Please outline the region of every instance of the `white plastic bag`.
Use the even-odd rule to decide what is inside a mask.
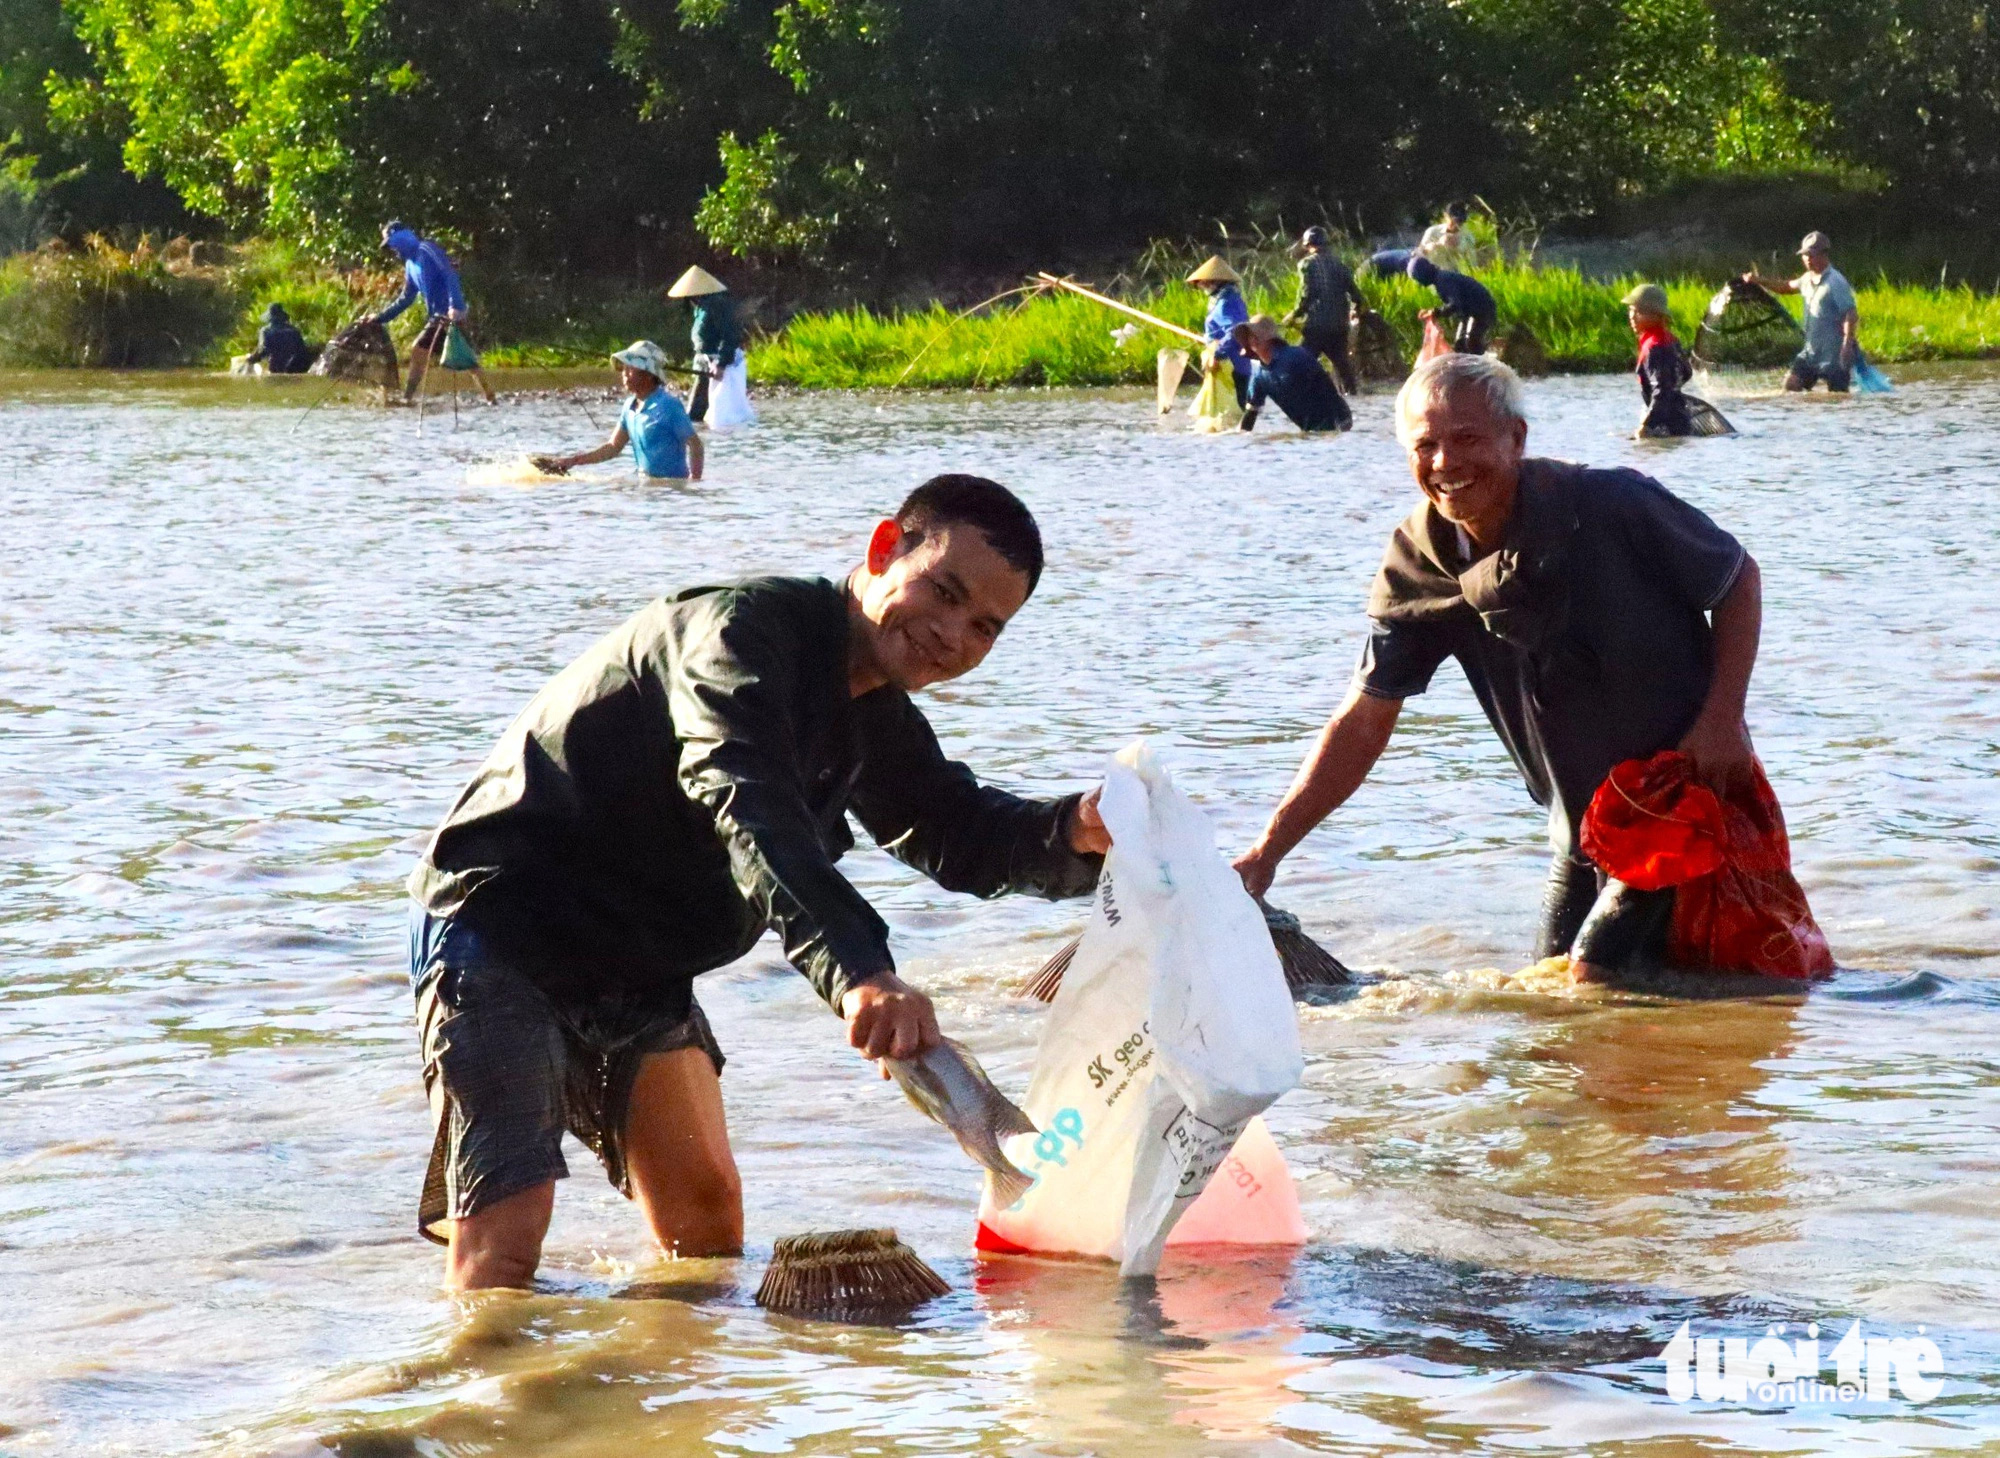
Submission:
[[[727,429],[754,423],[758,418],[749,398],[747,388],[747,365],[745,352],[739,348],[730,363],[723,369],[720,379],[712,382],[707,421],[712,428]]]
[[[1142,742],[1120,752],[1107,771],[1100,808],[1113,839],[1089,925],[1051,1008],[1024,1107],[1041,1132],[1009,1139],[1005,1153],[1037,1182],[1013,1207],[981,1206],[981,1247],[1081,1254],[1118,1260],[1125,1275],[1151,1274],[1176,1220],[1197,1200],[1250,1121],[1299,1080],[1303,1066],[1294,1008],[1262,913],[1217,849],[1208,819],[1181,792]]]

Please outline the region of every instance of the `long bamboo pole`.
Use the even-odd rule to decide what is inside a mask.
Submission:
[[[1210,341],[1201,334],[1170,322],[1088,288],[1068,278],[1055,276],[1045,272],[1038,272],[1034,277],[1044,286],[1064,289],[1087,298],[1153,326],[1205,347]]]

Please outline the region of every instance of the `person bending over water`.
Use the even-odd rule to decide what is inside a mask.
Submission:
[[[1394,534],[1369,595],[1371,629],[1350,687],[1259,839],[1236,863],[1250,892],[1264,895],[1284,857],[1360,786],[1387,744],[1405,698],[1424,692],[1441,661],[1454,656],[1537,802],[1548,806],[1553,857],[1536,956],[1571,953],[1578,981],[1599,980],[1661,960],[1674,891],[1643,893],[1603,879],[1578,848],[1578,832],[1592,796],[1613,765],[1675,747],[1689,756],[1701,777],[1719,790],[1749,782],[1755,757],[1743,715],[1761,627],[1760,571],[1735,538],[1652,480],[1629,469],[1596,469],[1524,456],[1528,432],[1519,380],[1506,365],[1483,356],[1447,355],[1418,366],[1397,397],[1398,431],[1424,499]]]
[[[1247,405],[1239,429],[1253,431],[1265,401],[1274,401],[1291,421],[1305,432],[1337,432],[1352,428],[1351,410],[1334,382],[1313,353],[1302,346],[1287,343],[1274,319],[1260,313],[1233,331],[1233,337],[1254,358]]]
[[[652,341],[642,340],[611,356],[631,397],[622,410],[617,427],[610,439],[592,450],[566,456],[534,456],[535,465],[554,474],[565,474],[575,466],[609,460],[630,447],[641,472],[654,479],[700,481],[705,463],[704,443],[685,409],[665,386],[665,353]]]
[[[842,582],[780,576],[688,590],[644,608],[551,681],[530,703],[462,793],[413,874],[412,977],[435,1133],[419,1228],[447,1245],[446,1282],[457,1289],[528,1284],[539,1262],[568,1126],[598,1153],[612,1182],[636,1199],[661,1247],[686,1256],[736,1253],[742,1244],[742,1200],[719,1088],[723,1056],[692,993],[693,978],[744,956],[769,927],[817,992],[846,1020],[848,1042],[867,1058],[909,1058],[940,1040],[930,999],[896,975],[885,923],[835,867],[852,842],[850,812],[881,847],[955,892],[1081,896],[1093,891],[1109,840],[1093,796],[1030,801],[984,785],[946,756],[910,694],[977,668],[1036,586],[1044,559],[1038,526],[1021,501],[989,479],[951,474],[924,482],[872,533],[864,561]]]
[[[383,225],[382,244],[405,264],[405,285],[397,300],[371,317],[374,322],[386,326],[421,297],[428,318],[411,345],[404,400],[415,400],[433,358],[443,351],[452,325],[467,320],[468,310],[458,272],[440,244],[423,238],[398,220]],[[488,404],[498,403],[482,369],[475,364],[469,370]]]
[[[1428,258],[1418,255],[1408,259],[1407,274],[1419,285],[1432,289],[1442,301],[1442,309],[1419,312],[1426,321],[1441,312],[1455,322],[1451,339],[1452,348],[1457,352],[1472,355],[1483,355],[1497,316],[1497,305],[1491,293],[1476,280],[1464,274],[1439,267]]]

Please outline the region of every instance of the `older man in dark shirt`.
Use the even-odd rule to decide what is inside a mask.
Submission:
[[[1603,879],[1581,855],[1577,837],[1589,801],[1613,765],[1678,747],[1718,789],[1748,781],[1754,757],[1743,714],[1762,621],[1759,569],[1735,538],[1644,475],[1524,457],[1527,434],[1519,381],[1505,365],[1482,356],[1453,354],[1420,365],[1398,396],[1398,429],[1424,500],[1393,536],[1367,605],[1372,627],[1351,686],[1259,840],[1237,863],[1251,892],[1264,894],[1284,856],[1360,786],[1389,740],[1405,698],[1423,692],[1443,659],[1454,656],[1537,802],[1547,806],[1554,859],[1536,955],[1572,954],[1578,980],[1599,980],[1660,957],[1674,892],[1640,893]]]
[[[436,1133],[418,1226],[448,1245],[447,1282],[460,1288],[527,1284],[540,1258],[566,1126],[598,1152],[613,1183],[637,1199],[660,1245],[682,1255],[731,1253],[742,1244],[741,1193],[719,1098],[720,1051],[692,993],[693,978],[745,955],[766,930],[848,1026],[849,1042],[867,1057],[912,1057],[939,1039],[929,999],[896,976],[885,924],[835,866],[852,843],[850,812],[883,848],[949,889],[984,896],[1022,889],[1056,897],[1088,894],[1109,843],[1092,797],[1031,801],[980,785],[963,765],[947,760],[910,693],[975,668],[1034,588],[1042,566],[1041,535],[1026,508],[1004,488],[976,476],[942,476],[922,485],[874,532],[865,561],[844,582],[769,577],[685,592],[645,608],[552,680],[518,718],[458,799],[413,875],[412,973]]]

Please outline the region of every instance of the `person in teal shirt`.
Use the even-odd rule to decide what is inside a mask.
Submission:
[[[596,448],[572,455],[535,457],[535,464],[552,474],[563,475],[576,466],[609,460],[630,448],[640,470],[649,478],[700,481],[705,464],[703,442],[685,409],[664,383],[666,363],[663,351],[652,341],[640,340],[611,357],[620,366],[623,383],[630,394],[611,439]]]

